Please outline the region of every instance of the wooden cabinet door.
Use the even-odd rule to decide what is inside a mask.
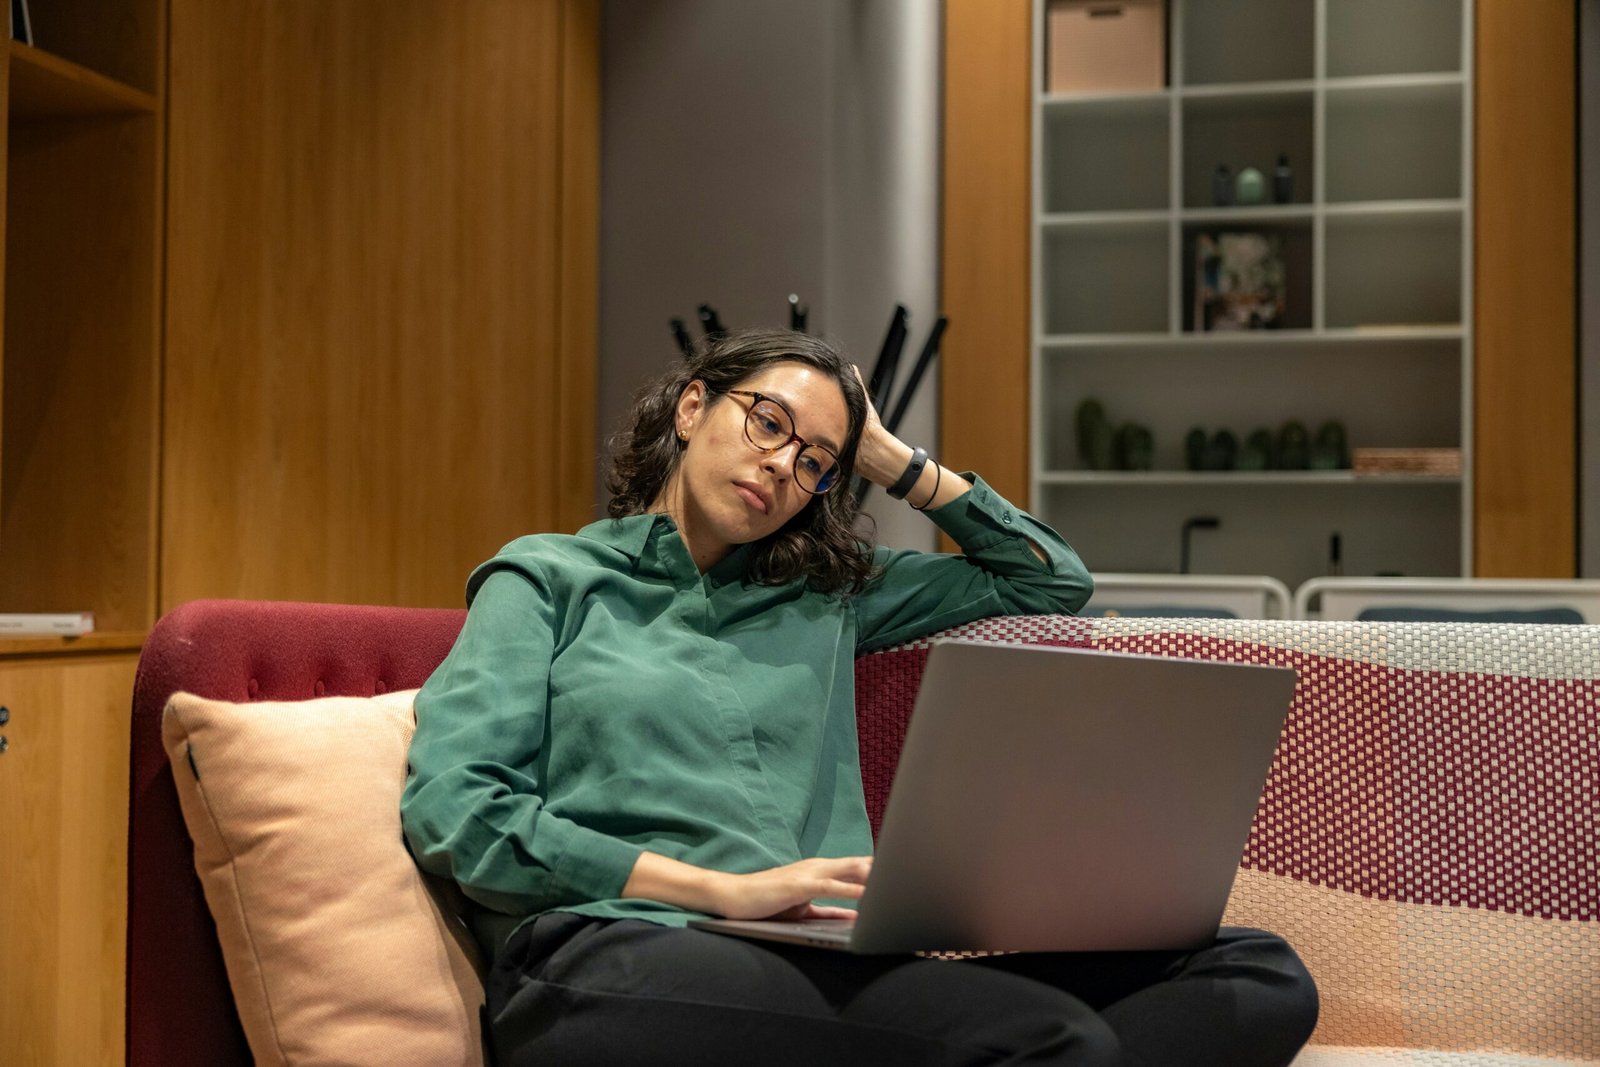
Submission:
[[[7,740],[0,756],[0,1045],[4,1062],[15,1067],[120,1064],[123,1060],[127,800],[130,710],[136,655],[117,654],[0,660],[0,703],[7,711],[0,733]]]

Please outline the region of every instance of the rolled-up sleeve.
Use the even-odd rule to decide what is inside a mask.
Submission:
[[[448,657],[423,686],[416,699],[417,728],[409,751],[409,770],[401,807],[404,835],[421,868],[456,881],[470,898],[490,909],[520,915],[575,903],[619,897],[642,849],[553,814],[546,806],[544,785],[537,777],[547,724],[550,667],[554,653],[556,606],[536,569],[497,568],[481,579],[462,632]]]
[[[948,504],[925,512],[962,549],[960,554],[878,550],[879,575],[853,601],[857,619],[858,650],[866,652],[980,618],[1012,614],[1075,614],[1089,600],[1094,582],[1075,551],[1057,532],[1003,498],[974,473],[965,472],[974,489]],[[1036,545],[1046,558],[1039,559],[1030,545]]]

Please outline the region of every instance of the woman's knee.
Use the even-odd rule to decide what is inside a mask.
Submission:
[[[1315,982],[1304,962],[1289,942],[1280,936],[1263,930],[1246,928],[1227,928],[1219,935],[1217,947],[1234,967],[1253,980],[1259,996],[1266,999],[1280,1032],[1303,1043],[1308,1040],[1318,1021],[1320,1002]]]

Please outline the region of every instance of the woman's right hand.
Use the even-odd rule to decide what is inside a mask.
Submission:
[[[749,874],[733,874],[701,868],[649,851],[640,855],[622,892],[623,898],[645,898],[695,911],[741,919],[847,918],[855,915],[852,909],[811,904],[816,898],[860,899],[873,864],[870,856],[810,859]]]
[[[812,904],[818,898],[860,900],[873,864],[870,856],[839,858],[814,858],[750,874],[722,874],[713,887],[715,912],[729,918],[745,919],[850,918],[856,913],[851,909]]]

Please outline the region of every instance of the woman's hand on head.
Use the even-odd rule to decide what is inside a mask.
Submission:
[[[913,451],[885,428],[868,393],[867,413],[857,449],[856,472],[876,484],[885,486],[893,484],[904,470]],[[852,369],[864,392],[868,391],[858,366],[852,365]]]
[[[849,918],[855,915],[852,909],[812,904],[818,898],[857,900],[862,896],[871,869],[872,857],[810,859],[750,874],[741,875],[725,874],[719,879],[714,892],[714,911],[728,918],[757,919]]]
[[[915,451],[883,426],[869,397],[866,418],[856,456],[855,472],[875,484],[887,488],[894,486],[907,471]],[[923,467],[919,480],[910,487],[906,500],[921,511],[948,504],[972,488],[972,483],[966,478],[940,466],[936,461],[931,461]],[[1041,559],[1045,558],[1041,550],[1030,542],[1033,552]],[[859,383],[862,379],[859,367],[851,365]]]
[[[852,364],[851,369],[861,387],[866,399],[866,417],[861,436],[863,442],[878,435],[887,433],[867,386],[862,376],[859,366]]]

